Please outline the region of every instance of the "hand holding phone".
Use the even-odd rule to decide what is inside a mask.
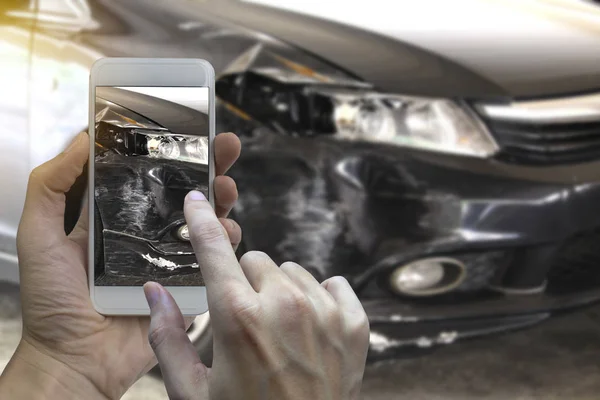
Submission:
[[[204,193],[210,204],[214,206],[213,184],[215,173],[213,150],[214,128],[214,70],[207,61],[196,59],[105,58],[96,62],[92,68],[90,83],[90,127],[89,194],[90,235],[89,240],[89,276],[90,296],[97,311],[106,315],[148,315],[149,311],[141,286],[148,281],[156,281],[168,287],[185,315],[199,315],[207,310],[204,280],[189,241],[189,233],[183,212],[183,199],[189,190],[198,190]]]
[[[214,356],[211,371],[203,364],[185,333],[184,320],[171,296],[165,289],[154,283],[146,283],[145,290],[151,309],[150,341],[158,359],[169,396],[174,399],[189,398],[219,398],[256,400],[261,399],[358,399],[369,345],[369,326],[367,317],[361,303],[347,281],[341,277],[333,277],[319,284],[309,272],[295,263],[287,262],[278,267],[268,255],[257,251],[248,252],[238,261],[229,243],[228,236],[207,201],[198,193],[191,193],[186,197],[185,214],[190,230],[191,241],[206,283],[213,332]]]
[[[89,296],[87,268],[88,218],[85,208],[74,230],[67,236],[64,229],[65,195],[82,172],[89,155],[89,136],[82,132],[65,151],[53,159],[34,169],[29,180],[26,200],[17,237],[17,246],[19,258],[21,303],[23,319],[23,337],[15,354],[3,372],[0,387],[0,398],[120,398],[135,381],[157,363],[148,342],[148,317],[106,317],[96,312]],[[230,246],[235,247],[241,239],[241,230],[234,221],[226,220],[227,214],[237,198],[236,186],[232,179],[223,175],[232,165],[240,154],[240,142],[236,135],[227,133],[216,136],[214,193],[217,213],[231,241]]]

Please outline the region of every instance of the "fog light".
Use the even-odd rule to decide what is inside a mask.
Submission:
[[[187,224],[180,226],[177,232],[177,237],[182,240],[187,241],[191,240],[190,239],[189,234],[189,230]]]
[[[390,285],[393,290],[400,294],[416,296],[424,296],[440,294],[451,291],[462,283],[465,277],[466,271],[465,265],[456,259],[439,257],[417,260],[399,267],[390,275]]]
[[[410,291],[427,289],[433,287],[443,280],[444,272],[444,268],[440,263],[429,260],[425,260],[423,261],[418,261],[400,268],[394,273],[393,278],[395,286],[402,291]]]

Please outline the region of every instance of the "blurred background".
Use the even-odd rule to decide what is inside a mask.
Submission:
[[[18,265],[15,240],[29,171],[60,152],[77,133],[88,128],[89,69],[101,57],[193,57],[209,60],[216,70],[217,131],[234,131],[243,142],[242,157],[230,173],[238,184],[240,199],[232,214],[245,231],[241,250],[263,250],[278,262],[297,261],[321,281],[333,275],[345,275],[359,296],[371,321],[371,346],[363,393],[364,399],[589,399],[600,393],[600,329],[597,304],[600,294],[600,3],[586,0],[329,1],[271,0],[4,0],[0,6],[0,367],[6,364],[20,337]],[[166,399],[158,373],[154,370],[127,394],[128,399]],[[211,361],[210,317],[205,315],[189,331],[203,360]],[[78,215],[86,182],[83,177],[68,195],[65,228],[68,232]]]

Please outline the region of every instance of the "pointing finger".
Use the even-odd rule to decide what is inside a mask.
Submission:
[[[248,292],[251,288],[238,262],[226,230],[217,217],[213,209],[202,193],[197,191],[192,191],[186,196],[184,206],[185,217],[189,230],[191,243],[194,249],[207,289],[209,305],[223,295],[230,295],[231,287],[245,288]]]

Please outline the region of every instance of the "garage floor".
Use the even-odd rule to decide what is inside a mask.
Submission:
[[[492,337],[469,340],[438,348],[426,354],[375,363],[367,367],[363,388],[363,398],[370,400],[394,399],[429,400],[509,399],[514,400],[536,399],[551,400],[556,399],[583,400],[600,398],[600,305],[582,311],[556,318],[530,329]],[[20,333],[20,324],[16,290],[0,284],[0,371],[4,367],[17,344]],[[145,400],[166,399],[166,393],[160,381],[153,377],[147,376],[140,380],[125,396],[124,400]]]

